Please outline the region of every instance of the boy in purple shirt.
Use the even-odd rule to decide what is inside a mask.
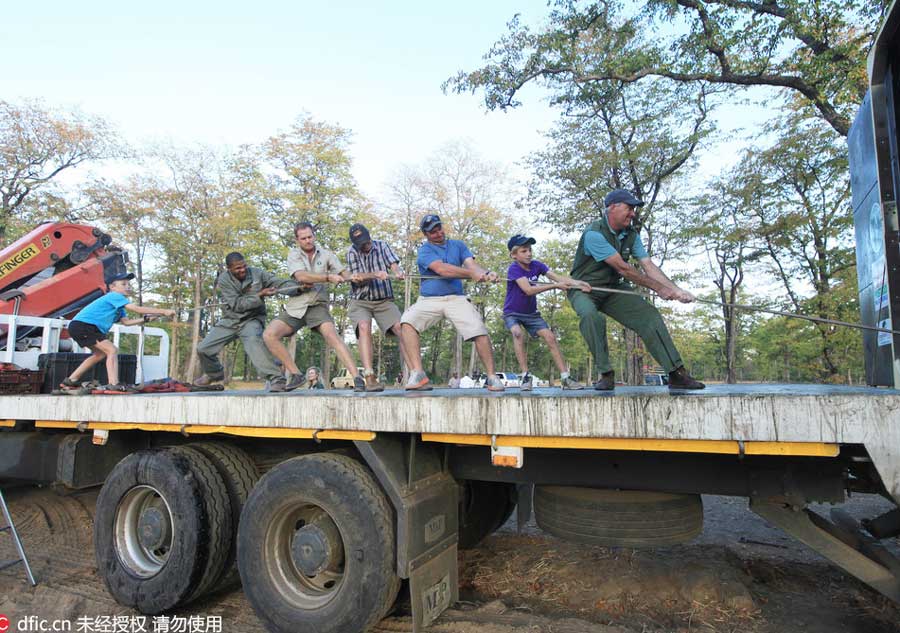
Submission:
[[[513,336],[514,350],[522,372],[521,389],[527,391],[532,389],[533,380],[528,370],[525,331],[533,338],[542,338],[547,343],[560,374],[562,389],[575,390],[585,387],[571,378],[560,349],[556,337],[538,311],[536,295],[549,290],[560,289],[578,289],[590,293],[590,285],[553,272],[542,262],[533,259],[531,246],[537,241],[533,238],[517,234],[506,243],[513,261],[507,272],[507,290],[503,311],[504,323]],[[535,285],[542,275],[557,283]]]

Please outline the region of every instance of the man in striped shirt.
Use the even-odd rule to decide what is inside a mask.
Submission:
[[[359,222],[350,227],[349,235],[352,245],[348,251],[347,258],[351,284],[351,297],[348,314],[354,327],[359,346],[360,359],[364,369],[366,391],[382,391],[384,387],[373,370],[372,320],[376,321],[382,334],[396,336],[403,356],[404,352],[400,338],[400,312],[393,300],[393,289],[387,273],[392,271],[399,280],[404,276],[399,266],[399,259],[387,242],[371,239],[368,229]]]

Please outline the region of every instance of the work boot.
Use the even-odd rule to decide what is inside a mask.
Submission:
[[[199,386],[208,386],[214,382],[218,382],[224,379],[224,375],[211,375],[204,373],[192,383]]]
[[[384,386],[378,379],[376,375],[372,372],[365,375],[365,392],[379,392],[384,391]]]
[[[521,391],[532,391],[533,387],[533,377],[528,371],[522,376],[520,385]]]
[[[362,376],[358,374],[353,380],[354,384],[353,391],[356,392],[366,392],[366,381]]]
[[[429,391],[433,388],[428,377],[424,371],[412,371],[405,386],[405,390],[410,391]]]
[[[287,382],[283,375],[270,379],[267,391],[272,392],[284,392],[286,387]]]
[[[593,384],[593,389],[599,391],[610,391],[614,390],[615,386],[614,371],[610,371],[602,373],[600,379]]]
[[[582,390],[586,386],[568,376],[561,380],[561,388],[564,390]]]
[[[674,389],[697,390],[704,389],[706,385],[692,377],[683,366],[681,366],[668,374],[669,380],[668,386],[670,390]]]
[[[505,387],[499,377],[491,376],[486,379],[485,386],[489,391],[496,392],[501,392],[505,391]]]
[[[284,391],[292,391],[298,388],[304,384],[305,380],[305,376],[300,374],[296,374],[292,373],[289,378],[286,382]]]

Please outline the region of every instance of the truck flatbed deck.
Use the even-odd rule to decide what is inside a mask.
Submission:
[[[189,433],[223,433],[268,437],[318,437],[336,439],[369,439],[377,433],[420,433],[425,441],[513,446],[808,456],[837,456],[841,444],[864,445],[890,492],[900,499],[900,391],[863,387],[787,384],[759,384],[751,385],[713,385],[700,392],[670,392],[665,387],[620,387],[611,393],[545,388],[522,394],[517,388],[494,394],[481,389],[442,389],[413,393],[395,390],[367,394],[332,391],[298,391],[279,395],[257,391],[239,391],[107,396],[0,396],[0,415],[8,426],[16,420],[35,420],[37,427],[121,430],[133,427],[149,430],[174,430]]]

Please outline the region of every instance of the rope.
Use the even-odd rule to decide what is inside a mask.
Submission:
[[[800,314],[776,310],[754,305],[721,302],[696,298],[694,302],[712,306],[729,308],[742,311],[762,313],[812,322],[895,335],[900,335],[900,330],[896,330],[874,326]],[[591,287],[591,292],[596,292],[637,296],[647,299],[652,298],[664,299],[655,293],[606,287]],[[426,275],[408,274],[401,278],[394,275],[388,275],[392,279],[417,279],[421,280],[440,279],[448,280],[459,279],[472,280],[468,277],[452,277],[436,275]],[[309,283],[278,287],[276,294],[288,294],[298,290],[308,289]],[[227,302],[205,304],[188,309],[187,313],[227,305]],[[493,283],[514,282],[513,279],[498,277]],[[553,282],[533,282],[533,286],[557,285]]]

